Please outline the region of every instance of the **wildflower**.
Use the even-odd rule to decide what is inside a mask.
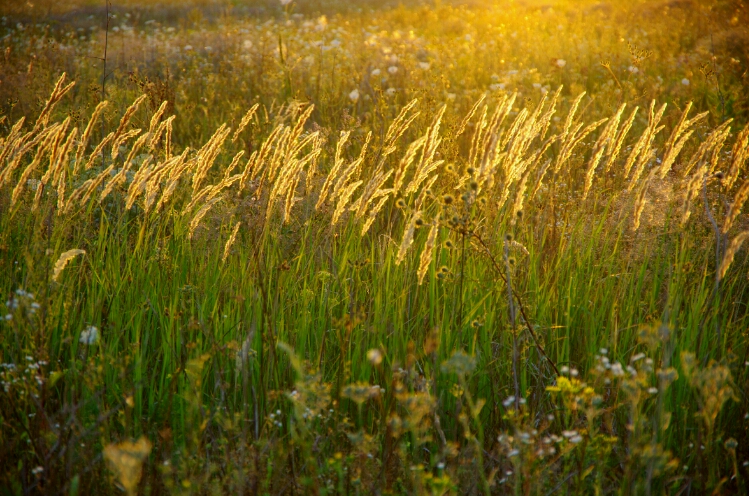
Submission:
[[[388,67],[388,72],[392,75],[396,74],[398,71],[398,67],[396,66],[392,66]]]
[[[248,49],[252,48],[253,44],[254,43],[250,40],[248,39],[243,41],[243,47],[244,49]]]
[[[290,4],[292,0],[279,0],[282,6],[286,6]]]
[[[631,357],[631,362],[633,363],[638,361],[645,357],[645,354],[643,353],[639,353]]]
[[[318,18],[316,27],[314,28],[318,31],[324,31],[326,28],[328,23],[327,18],[327,17],[323,15]]]
[[[350,399],[359,405],[362,405],[367,399],[379,396],[380,392],[379,386],[371,386],[364,382],[359,382],[351,384],[344,387],[342,393],[343,396]]]
[[[387,96],[390,97],[394,96],[396,92],[395,88],[388,88],[385,93],[386,93]]]
[[[456,351],[450,359],[442,363],[441,367],[442,373],[454,373],[458,375],[464,375],[472,373],[475,369],[476,365],[475,359],[461,351]]]
[[[426,62],[421,62],[420,61],[419,66],[422,70],[429,70],[430,68],[430,64]]]
[[[612,372],[614,376],[619,377],[623,376],[624,374],[623,368],[621,364],[622,363],[616,362],[615,363],[611,365],[611,372]]]
[[[453,101],[455,100],[457,95],[454,93],[447,93],[447,99],[451,101]]]
[[[686,78],[684,78],[681,80],[681,84],[685,86],[689,86],[690,84],[690,80]]]
[[[566,66],[566,60],[562,59],[557,59],[556,61],[556,65],[560,68],[562,68]]]
[[[371,364],[376,366],[381,364],[383,359],[382,352],[378,349],[370,349],[367,353],[367,358]]]
[[[634,66],[629,66],[628,69],[628,71],[634,74],[638,73],[639,71],[638,67]]]
[[[354,90],[350,92],[348,96],[351,101],[353,102],[357,102],[360,96],[358,89],[354,89]]]
[[[373,70],[372,70],[370,74],[371,74],[372,78],[373,77],[379,76],[381,74],[381,70],[377,68]]]
[[[97,343],[99,339],[99,330],[94,326],[90,325],[82,331],[80,336],[79,341],[80,342],[87,345],[93,345]]]

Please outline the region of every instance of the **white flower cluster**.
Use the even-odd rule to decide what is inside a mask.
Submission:
[[[27,316],[29,317],[33,316],[40,307],[39,303],[35,302],[35,296],[31,293],[19,288],[14,293],[5,303],[6,306],[9,311],[4,315],[3,320],[10,321],[13,319],[13,313],[22,308],[26,308]]]
[[[281,428],[283,424],[282,425],[281,417],[282,413],[281,410],[276,410],[275,413],[270,413],[269,415],[269,419],[274,426],[280,428]]]
[[[25,356],[26,364],[18,366],[14,363],[0,363],[0,385],[5,393],[10,392],[11,387],[15,385],[26,385],[36,383],[40,388],[44,382],[43,376],[39,371],[49,363],[43,360],[35,361],[34,357],[30,356]],[[19,390],[19,394],[25,394],[25,387],[22,386]]]
[[[89,325],[82,331],[80,335],[79,342],[85,344],[89,346],[96,344],[99,340],[99,329],[93,325]]]

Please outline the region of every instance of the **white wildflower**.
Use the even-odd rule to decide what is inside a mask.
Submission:
[[[380,365],[383,359],[382,352],[378,349],[370,349],[367,353],[367,358],[372,365]]]
[[[97,343],[99,339],[99,332],[98,328],[90,324],[87,328],[82,331],[80,336],[79,341],[80,342],[87,345],[93,345]]]

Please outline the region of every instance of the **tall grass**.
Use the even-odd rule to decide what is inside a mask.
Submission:
[[[189,125],[149,92],[106,117],[115,102],[76,122],[68,110],[77,88],[62,75],[38,112],[8,116],[0,152],[0,290],[9,296],[1,314],[0,483],[5,493],[249,493],[354,493],[485,494],[742,492],[747,482],[747,298],[746,221],[748,126],[693,109],[613,96],[594,113],[585,110],[596,101],[581,91],[568,96],[561,87],[526,102],[515,92],[495,91],[456,109],[429,95],[390,106],[366,125],[326,100],[251,105],[195,134],[179,131]],[[363,104],[345,92],[350,111]]]

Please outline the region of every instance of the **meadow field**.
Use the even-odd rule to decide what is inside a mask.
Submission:
[[[747,494],[749,483],[749,50],[749,5],[743,0],[432,0],[428,1],[320,0],[120,0],[33,0],[0,4],[0,495],[321,494],[514,494]]]

